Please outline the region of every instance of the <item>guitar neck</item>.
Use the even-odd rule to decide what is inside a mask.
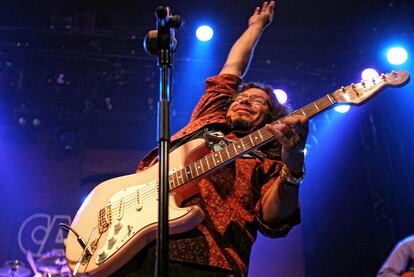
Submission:
[[[172,190],[205,174],[232,161],[238,157],[247,153],[263,145],[268,143],[274,139],[273,135],[263,127],[240,139],[234,142],[229,144],[218,151],[210,153],[193,163],[175,172],[169,176],[169,189]],[[286,117],[293,115],[303,115],[309,118],[311,118],[330,107],[337,102],[336,96],[333,94],[329,94],[305,106],[278,120],[271,123],[272,124],[279,124],[283,122]]]
[[[303,115],[307,117],[307,118],[311,118],[315,116],[321,112],[327,109],[338,102],[335,95],[333,94],[329,94],[307,105],[302,108],[297,110],[286,116],[274,122],[278,124],[284,121],[285,118],[292,115]]]

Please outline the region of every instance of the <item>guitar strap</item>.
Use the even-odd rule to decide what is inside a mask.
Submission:
[[[203,138],[207,142],[207,146],[212,150],[210,151],[216,152],[220,150],[227,145],[235,141],[226,138],[224,133],[220,130],[222,126],[211,125],[199,130],[194,133],[175,142],[173,146],[171,147],[171,151],[175,150],[180,146],[192,140],[199,138]],[[253,158],[257,157],[260,158],[264,158],[268,156],[263,152],[258,149],[256,149],[249,153],[245,154],[241,157],[246,158]]]
[[[225,135],[220,131],[210,130],[207,128],[205,128],[204,133],[204,138],[207,142],[210,149],[214,152],[216,152],[220,150],[227,145],[234,142],[234,141],[231,140],[225,137]],[[266,154],[261,151],[257,149],[256,149],[251,152],[252,153],[247,153],[242,156],[242,157],[247,158],[254,158],[255,156],[261,158],[265,158]]]

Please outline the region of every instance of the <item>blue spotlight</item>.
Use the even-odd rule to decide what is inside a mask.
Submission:
[[[389,49],[387,53],[387,58],[388,62],[394,65],[399,65],[403,64],[407,61],[408,57],[408,53],[407,52],[404,48],[400,47],[394,47],[390,49]]]
[[[350,105],[344,104],[343,105],[339,105],[334,108],[335,111],[339,113],[345,113],[349,111],[350,107]]]
[[[361,76],[362,80],[371,80],[378,77],[379,75],[379,74],[375,69],[371,68],[367,68],[362,71]]]
[[[201,41],[208,41],[211,39],[212,39],[214,33],[213,29],[210,26],[204,25],[197,28],[196,33],[197,38]]]
[[[287,99],[287,95],[285,91],[281,89],[274,89],[274,94],[275,94],[277,99],[280,104],[282,104],[286,103]]]
[[[307,156],[309,153],[308,149],[308,145],[307,144],[303,150],[304,156]]]

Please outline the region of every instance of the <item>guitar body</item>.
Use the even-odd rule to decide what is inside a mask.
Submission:
[[[85,252],[78,242],[76,236],[70,231],[66,243],[66,256],[68,264],[73,272],[79,260],[77,271],[79,275],[86,275],[107,276],[114,272],[125,264],[150,242],[156,239],[158,224],[158,163],[146,170],[138,173],[111,179],[100,184],[90,193],[78,211],[71,226],[85,241],[94,254],[84,256]],[[204,215],[200,208],[195,206],[180,208],[181,202],[199,192],[194,180],[171,192],[169,198],[169,234],[181,233],[192,229],[204,220]],[[204,139],[198,139],[189,142],[178,148],[170,154],[170,172],[183,168],[187,164],[201,157],[211,151],[206,147]]]

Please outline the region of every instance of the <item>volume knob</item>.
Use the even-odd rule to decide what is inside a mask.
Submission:
[[[108,244],[111,245],[113,245],[116,241],[116,240],[115,236],[109,236],[108,240]]]
[[[101,260],[106,258],[107,254],[105,251],[106,250],[100,249],[98,252],[98,259]]]
[[[115,231],[119,231],[122,227],[123,226],[121,222],[121,221],[118,220],[115,224],[115,226],[114,224]]]

